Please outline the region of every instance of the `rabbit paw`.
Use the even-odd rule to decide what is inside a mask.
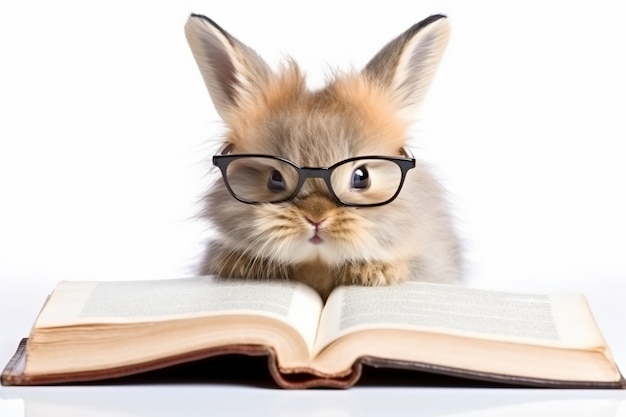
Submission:
[[[352,284],[370,286],[378,286],[389,285],[399,283],[407,280],[409,276],[409,269],[408,264],[399,262],[397,263],[391,263],[374,261],[368,262],[354,263],[347,265],[340,269],[338,280],[341,284]]]

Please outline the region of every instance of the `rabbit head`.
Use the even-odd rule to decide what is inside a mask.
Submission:
[[[347,284],[384,285],[411,279],[454,283],[460,274],[458,242],[453,230],[442,190],[426,169],[405,151],[408,130],[431,82],[448,40],[449,26],[445,16],[432,16],[411,27],[377,53],[362,71],[338,74],[322,89],[310,91],[296,63],[288,62],[275,72],[253,51],[207,17],[192,14],[185,28],[187,39],[216,109],[226,125],[223,154],[232,156],[251,155],[264,156],[259,159],[235,159],[206,195],[204,215],[216,227],[217,235],[208,246],[201,273],[230,277],[262,279],[282,278],[304,281],[324,296],[336,286]],[[379,205],[398,189],[398,174],[387,175],[377,167],[383,163],[377,157],[413,162],[395,199]],[[316,175],[299,181],[297,167],[328,168],[347,160],[351,161],[334,169],[331,179],[324,177],[323,170],[302,170]],[[262,164],[265,168],[251,168],[244,161]],[[231,169],[241,175],[227,178]],[[365,161],[359,157],[375,157]]]

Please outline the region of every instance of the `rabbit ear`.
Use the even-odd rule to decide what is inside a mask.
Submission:
[[[422,102],[431,83],[448,41],[450,29],[446,16],[440,15],[434,15],[416,24],[388,44],[368,63],[363,72],[369,79],[380,84],[390,91],[398,108],[399,114],[407,120],[412,120],[417,109]]]
[[[251,49],[233,37],[209,18],[201,15],[191,14],[185,26],[185,32],[187,40],[218,113],[224,120],[228,120],[231,113],[239,107],[242,102],[253,95],[268,78],[271,72],[267,64]]]

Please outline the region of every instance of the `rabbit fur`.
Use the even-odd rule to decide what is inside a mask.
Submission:
[[[288,60],[275,72],[250,48],[232,36],[210,19],[200,15],[191,15],[185,27],[186,37],[216,109],[226,126],[224,142],[230,145],[234,154],[263,154],[283,157],[303,167],[326,167],[350,157],[366,155],[400,156],[399,150],[407,144],[409,128],[433,78],[449,38],[449,20],[443,15],[432,16],[414,25],[380,50],[362,70],[335,74],[324,88],[312,91],[306,88],[304,76],[294,62]],[[245,204],[231,197],[221,177],[206,194],[203,214],[214,226],[218,235],[208,244],[200,273],[235,278],[297,280],[309,285],[325,298],[334,287],[341,285],[387,285],[409,280],[450,283],[460,283],[462,271],[459,241],[454,230],[444,190],[418,159],[416,168],[409,171],[399,196],[391,204],[375,207],[348,207],[335,202],[321,179],[307,179],[294,200],[272,204]],[[311,243],[313,235],[321,237],[321,242]]]

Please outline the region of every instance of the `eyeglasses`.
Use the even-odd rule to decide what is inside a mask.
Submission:
[[[345,206],[366,207],[385,205],[394,200],[400,193],[407,171],[415,167],[415,159],[407,148],[400,149],[404,157],[374,156],[362,156],[346,159],[327,168],[300,167],[293,162],[281,157],[258,154],[230,154],[231,147],[227,146],[220,154],[213,156],[213,162],[221,171],[225,185],[234,198],[244,203],[252,204],[284,202],[295,198],[307,178],[321,178],[336,201]]]

